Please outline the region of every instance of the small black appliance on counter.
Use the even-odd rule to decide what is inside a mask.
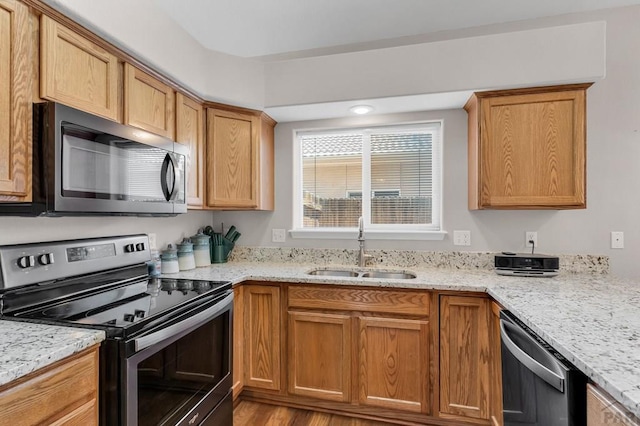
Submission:
[[[559,271],[559,257],[540,254],[520,254],[508,252],[503,252],[495,256],[494,264],[496,269],[496,273],[500,275],[524,276],[535,277],[552,277],[557,275]]]

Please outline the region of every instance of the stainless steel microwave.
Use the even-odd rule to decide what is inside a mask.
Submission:
[[[186,171],[188,148],[163,137],[139,129],[123,125],[55,102],[34,103],[33,130],[33,201],[29,203],[0,203],[0,214],[61,216],[66,215],[174,215],[186,212]]]

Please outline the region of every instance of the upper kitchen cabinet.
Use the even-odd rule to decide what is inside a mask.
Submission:
[[[204,202],[204,117],[203,108],[201,104],[187,97],[181,93],[177,93],[176,98],[176,141],[189,147],[190,153],[188,162],[187,195],[187,200],[189,208],[202,209]]]
[[[41,57],[40,94],[42,98],[58,102],[117,121],[119,117],[118,100],[119,80],[118,59],[113,55],[97,45],[65,27],[47,16],[42,14],[41,21]]]
[[[586,92],[591,83],[548,87],[482,92],[475,93],[464,106],[468,113],[469,209],[577,209],[586,207]]]
[[[31,121],[32,111],[31,107],[32,91],[31,55],[32,49],[29,7],[15,0],[0,0],[0,200],[29,201],[31,169]]]
[[[130,125],[174,140],[175,116],[175,94],[172,88],[144,72],[127,63],[124,67],[124,124]]]
[[[238,210],[244,209],[273,210],[273,128],[275,124],[269,117],[257,111],[233,109],[208,108],[207,113],[207,161],[206,165],[207,187],[207,206],[211,208]]]

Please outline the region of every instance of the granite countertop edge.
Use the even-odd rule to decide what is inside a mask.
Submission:
[[[33,323],[3,319],[0,322],[0,387],[11,382],[82,351],[103,341],[105,337],[104,331]]]

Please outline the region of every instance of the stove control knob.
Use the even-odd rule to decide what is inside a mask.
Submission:
[[[144,243],[137,243],[136,246],[136,251],[144,251],[145,247]]]
[[[135,316],[132,314],[125,314],[124,317],[124,321],[129,322],[134,322],[135,320]]]
[[[143,310],[135,310],[134,313],[135,317],[140,318],[144,318],[145,314],[145,311]]]
[[[128,244],[124,246],[124,250],[126,253],[130,253],[135,251],[135,245],[133,244]]]
[[[34,256],[23,256],[19,258],[17,262],[18,266],[22,269],[24,269],[35,266],[35,260]]]
[[[46,253],[39,256],[38,257],[38,262],[42,265],[49,265],[54,263],[54,260],[53,253]]]

